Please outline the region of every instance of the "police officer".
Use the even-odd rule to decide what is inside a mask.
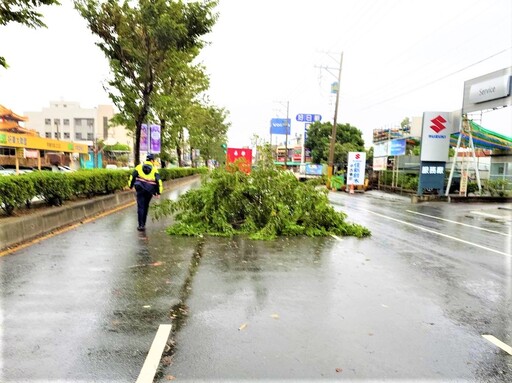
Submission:
[[[154,195],[158,197],[163,192],[163,185],[158,171],[155,165],[155,159],[153,154],[148,154],[144,162],[136,166],[129,180],[129,188],[131,189],[135,186],[137,202],[138,228],[137,226],[137,231],[144,231],[148,213],[150,201]]]

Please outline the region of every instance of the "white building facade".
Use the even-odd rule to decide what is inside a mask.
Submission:
[[[110,121],[114,115],[114,108],[110,105],[99,105],[93,108],[82,108],[78,102],[62,101],[51,101],[49,107],[45,107],[39,112],[26,112],[23,114],[29,118],[25,124],[25,128],[36,130],[41,137],[87,144],[89,146],[93,146],[98,140],[102,140],[108,145],[112,145],[117,143],[128,145],[132,151],[133,143],[133,139],[128,135],[128,131],[123,126],[115,126],[109,127]]]

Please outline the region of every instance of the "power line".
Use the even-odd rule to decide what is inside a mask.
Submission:
[[[443,80],[447,78],[470,68],[483,62],[499,55],[511,49],[512,46],[509,47],[494,54],[467,66],[455,71],[441,77],[437,79],[423,84],[415,88],[411,89],[407,91],[386,99],[380,102],[370,105],[362,109],[364,110],[369,109],[375,106],[380,105],[403,96],[409,94]]]

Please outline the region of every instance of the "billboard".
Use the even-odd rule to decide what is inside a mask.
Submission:
[[[270,134],[275,134],[290,135],[291,123],[291,119],[279,118],[273,118],[272,120],[271,118],[270,130]]]
[[[406,140],[404,139],[394,139],[396,140],[391,140],[389,144],[389,155],[392,156],[396,156],[405,155],[406,149]]]
[[[239,169],[249,174],[251,170],[252,160],[252,149],[244,148],[227,148],[226,161],[228,164],[237,162]]]
[[[387,170],[387,157],[374,157],[373,160],[373,170],[376,171]]]
[[[308,175],[322,176],[323,172],[323,165],[319,164],[311,164],[307,163],[309,164],[305,164],[305,174]]]

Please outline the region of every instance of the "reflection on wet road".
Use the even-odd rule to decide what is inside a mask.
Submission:
[[[251,241],[244,238],[199,238],[169,237],[164,231],[170,222],[151,222],[146,236],[137,234],[134,208],[119,212],[0,259],[2,274],[2,381],[128,382],[136,380],[160,323],[174,326],[159,366],[156,381],[251,381],[372,380],[506,382],[512,381],[512,356],[482,335],[490,335],[507,345],[512,345],[512,263],[510,255],[511,218],[496,206],[435,203],[413,205],[405,198],[370,192],[363,194],[330,193],[334,207],[347,213],[348,220],[367,226],[372,230],[372,238],[291,238],[268,242]],[[187,189],[176,189],[173,197]]]

